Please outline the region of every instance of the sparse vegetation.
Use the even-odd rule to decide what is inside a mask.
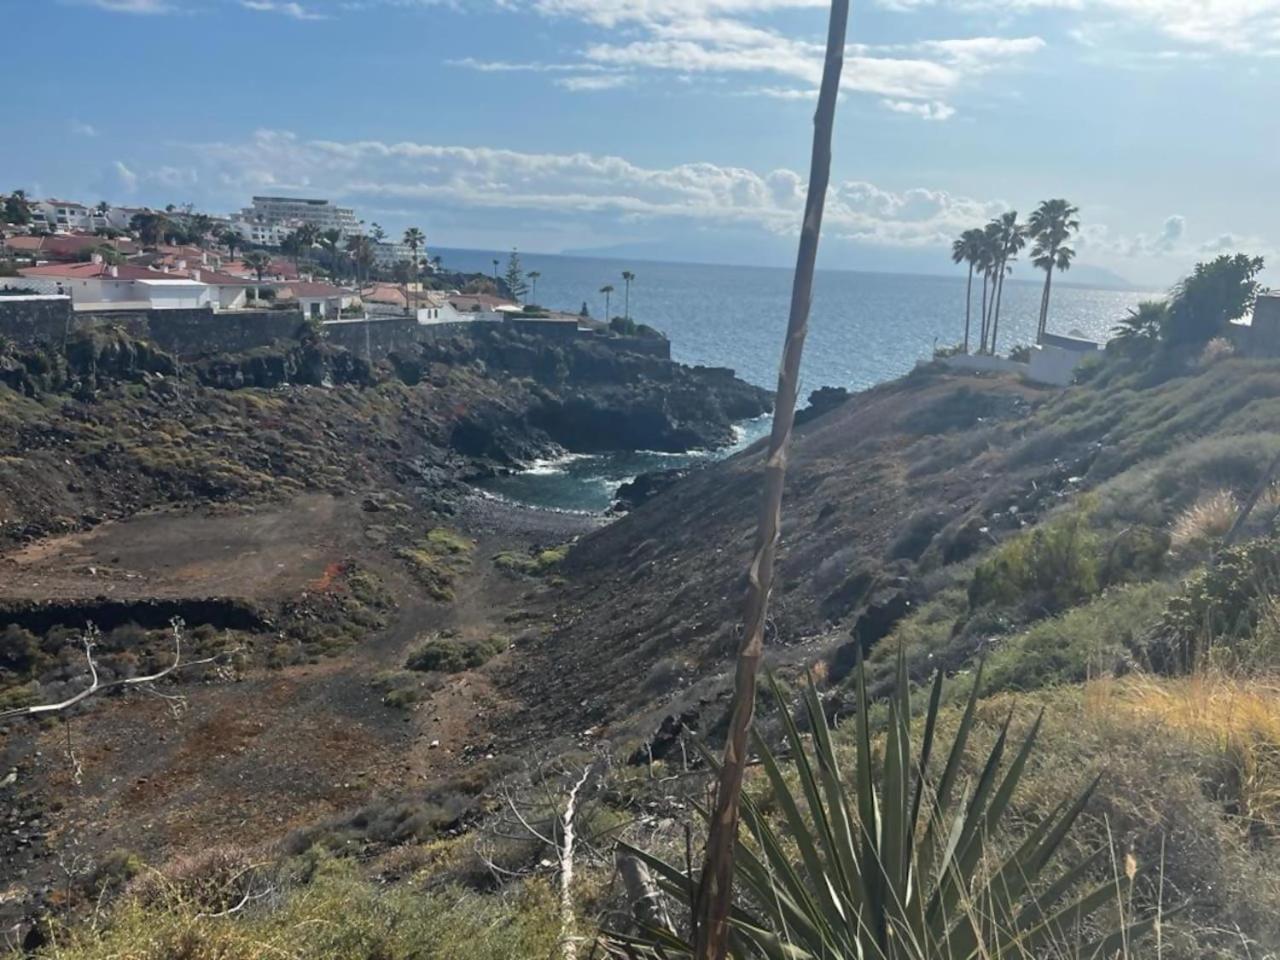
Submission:
[[[1086,504],[1074,507],[1003,544],[976,566],[969,590],[970,605],[975,609],[994,607],[1053,613],[1096,593],[1099,588],[1100,554],[1098,537],[1090,527],[1090,506]]]
[[[106,957],[126,957],[130,960],[174,960],[178,958],[218,958],[222,960],[351,960],[356,957],[384,960],[504,960],[551,955],[559,932],[554,900],[548,887],[532,880],[500,896],[486,896],[452,886],[425,892],[408,885],[391,888],[364,880],[356,869],[344,863],[324,862],[313,868],[311,882],[288,881],[269,907],[226,917],[204,917],[198,904],[176,897],[158,906],[127,899],[111,911],[105,923],[59,930],[52,945],[37,955],[45,960],[95,960]]]
[[[531,576],[542,576],[552,571],[562,563],[568,552],[568,544],[546,549],[534,549],[528,552],[504,551],[496,555],[493,560],[494,565],[499,569],[510,573]]]
[[[454,599],[453,585],[456,577],[469,566],[472,544],[455,533],[442,528],[432,528],[424,539],[398,550],[396,555],[408,564],[415,577],[427,590],[429,595],[437,601],[448,602]]]
[[[500,636],[474,640],[455,637],[438,636],[430,639],[415,650],[405,664],[410,670],[428,672],[456,673],[480,667],[494,656],[506,649],[508,641]]]

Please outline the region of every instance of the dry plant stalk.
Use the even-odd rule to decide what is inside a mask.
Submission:
[[[849,8],[848,0],[832,0],[823,76],[815,117],[811,165],[788,323],[779,374],[774,417],[765,465],[764,487],[744,607],[744,628],[738,654],[732,712],[711,818],[705,858],[694,911],[694,955],[701,960],[722,960],[727,954],[734,854],[747,749],[779,535],[782,497],[799,383],[800,364],[807,329],[816,256],[830,172],[832,135],[842,67]]]

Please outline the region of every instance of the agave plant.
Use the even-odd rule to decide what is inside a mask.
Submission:
[[[863,666],[856,671],[855,765],[851,772],[842,771],[817,691],[811,684],[803,700],[812,742],[801,735],[773,678],[798,786],[793,788],[770,746],[756,735],[756,747],[781,823],[774,823],[751,798],[744,799],[743,822],[747,837],[739,839],[734,878],[737,892],[731,956],[775,960],[963,960],[975,958],[1043,958],[1063,951],[1077,957],[1112,957],[1155,924],[1151,919],[1087,939],[1085,921],[1106,903],[1127,903],[1126,880],[1119,877],[1079,892],[1109,854],[1106,846],[1048,881],[1049,866],[1094,791],[1096,780],[1049,814],[1003,859],[996,858],[992,837],[999,828],[1036,742],[1040,717],[1015,750],[1010,742],[1010,714],[973,783],[958,789],[980,689],[981,669],[939,774],[929,772],[937,745],[942,676],[933,683],[918,752],[913,754],[906,664],[900,657],[896,689],[890,703],[882,766],[874,763]],[[690,943],[669,930],[645,929],[640,937],[620,937],[624,949],[652,956],[689,956]],[[697,883],[687,872],[630,846],[626,851],[649,865],[668,894],[693,902]]]

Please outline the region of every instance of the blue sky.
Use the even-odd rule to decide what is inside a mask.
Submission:
[[[10,112],[0,144],[0,186],[91,201],[194,204],[218,212],[234,210],[260,192],[332,196],[392,230],[419,224],[436,246],[619,251],[658,258],[783,264],[794,254],[826,17],[819,0],[7,0],[4,21],[12,36],[44,40],[10,44],[0,68]],[[1280,0],[854,0],[822,257],[830,267],[944,271],[947,238],[1007,208],[1025,210],[1044,197],[1067,196],[1083,208],[1078,261],[1151,286],[1169,283],[1204,255],[1235,248],[1277,257],[1276,157],[1280,155]]]

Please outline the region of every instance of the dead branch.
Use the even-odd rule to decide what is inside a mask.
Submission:
[[[561,934],[560,939],[562,960],[575,960],[577,953],[577,937],[574,932],[575,914],[572,891],[574,867],[575,821],[578,810],[578,799],[579,793],[593,773],[594,764],[585,768],[580,777],[568,793],[562,820],[562,841],[559,849],[560,883],[559,895],[560,903]]]
[[[83,642],[91,678],[90,685],[65,701],[22,707],[0,712],[0,722],[23,717],[38,716],[63,712],[97,694],[117,688],[126,688],[155,683],[178,670],[218,662],[235,655],[241,648],[237,648],[208,657],[184,662],[182,658],[182,641],[185,624],[179,619],[175,619],[170,623],[174,645],[174,658],[172,663],[156,672],[148,675],[117,680],[106,683],[101,683],[93,651],[100,633],[92,623],[87,626],[83,638]],[[172,698],[159,694],[166,699]]]

